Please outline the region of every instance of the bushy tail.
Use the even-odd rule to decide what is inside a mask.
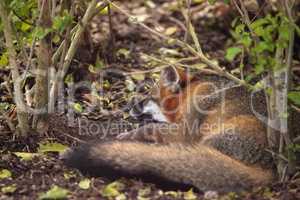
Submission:
[[[271,181],[272,177],[272,172],[264,170],[260,168],[250,167],[219,152],[206,146],[200,145],[187,146],[175,145],[161,146],[136,142],[124,141],[116,141],[112,142],[106,142],[83,145],[76,149],[66,152],[62,157],[66,164],[93,175],[97,175],[115,178],[122,176],[141,177],[151,178],[157,180],[162,180],[196,186],[199,190],[215,190],[221,192],[243,190],[255,185],[262,185]]]

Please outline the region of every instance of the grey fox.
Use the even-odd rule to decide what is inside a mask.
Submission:
[[[106,142],[97,142],[86,144],[68,151],[62,155],[64,162],[68,165],[93,174],[114,178],[121,176],[135,177],[149,179],[156,182],[162,180],[173,183],[177,183],[195,187],[202,191],[209,190],[215,190],[221,192],[244,190],[256,185],[265,185],[274,179],[271,167],[271,156],[264,150],[267,146],[266,133],[266,126],[256,118],[251,109],[251,97],[249,91],[241,86],[234,86],[225,78],[211,74],[201,74],[193,75],[182,68],[168,67],[162,71],[159,86],[155,91],[153,100],[145,103],[144,110],[150,111],[149,105],[158,105],[162,114],[156,115],[164,123],[152,123],[132,131],[124,136],[130,136],[131,140],[118,140]],[[253,100],[253,108],[262,114],[266,115],[266,106],[264,94],[256,93]]]

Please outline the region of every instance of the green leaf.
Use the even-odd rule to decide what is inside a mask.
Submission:
[[[168,27],[165,31],[165,35],[171,36],[172,35],[176,33],[177,31],[177,27],[175,26],[171,26],[173,27]]]
[[[67,181],[68,180],[72,178],[75,178],[76,177],[76,173],[73,171],[66,171],[68,172],[64,172],[64,177]]]
[[[22,31],[24,32],[29,31],[32,26],[26,23],[22,23],[21,28]]]
[[[39,156],[41,155],[37,153],[20,152],[14,152],[15,155],[21,158],[21,160],[25,160],[26,161],[31,160],[34,158],[32,157]]]
[[[226,53],[225,58],[229,61],[233,61],[238,54],[242,52],[242,49],[239,47],[230,47],[232,48],[228,48],[226,51]]]
[[[263,81],[261,81],[257,82],[254,86],[255,90],[260,90],[264,88],[264,84]]]
[[[263,64],[264,63],[259,63],[255,65],[255,74],[258,75],[262,73],[262,71],[263,73],[265,68]]]
[[[103,80],[103,85],[102,85],[104,89],[109,89],[111,87],[111,83],[107,80],[105,80],[104,82]]]
[[[248,35],[250,34],[244,34],[240,40],[238,41],[246,47],[249,48],[251,46],[252,42],[252,40],[250,36]]]
[[[266,34],[265,30],[266,29],[262,27],[258,27],[254,29],[253,28],[254,33],[258,36],[262,36]]]
[[[9,62],[8,55],[8,53],[5,53],[1,55],[0,58],[0,67],[3,67],[8,66]]]
[[[51,188],[51,189],[46,192],[39,195],[39,199],[43,200],[46,199],[66,199],[68,194],[69,194],[69,191],[66,189],[59,187],[55,185]]]
[[[255,29],[259,27],[263,27],[262,26],[270,23],[269,22],[266,18],[260,18],[262,19],[258,19],[254,21],[254,22],[250,24],[251,29]]]
[[[90,183],[91,183],[90,179],[84,179],[80,181],[78,185],[79,185],[80,188],[86,190],[90,188]]]
[[[3,102],[4,103],[0,102],[0,114],[6,111],[10,108],[11,105],[9,103]]]
[[[0,170],[0,179],[10,178],[12,175],[12,174],[9,170],[5,169],[1,169],[3,170]]]
[[[125,59],[129,59],[130,57],[130,50],[123,48],[120,49],[116,52],[117,56],[124,56]]]
[[[179,196],[179,193],[175,191],[168,191],[163,194],[176,198],[180,197]]]
[[[59,35],[58,34],[54,34],[56,35],[52,38],[52,42],[56,44],[59,44],[61,39]]]
[[[263,51],[270,49],[268,48],[272,48],[268,46],[268,43],[264,42],[259,42],[255,48],[255,52],[260,53],[265,52]]]
[[[12,185],[1,187],[1,192],[5,194],[9,194],[14,193],[16,189],[17,189],[15,184],[12,184]]]
[[[65,151],[68,147],[65,145],[59,143],[53,142],[47,142],[45,143],[41,143],[39,144],[38,153],[56,152],[60,153]]]
[[[268,26],[264,28],[264,34],[262,34],[263,40],[267,42],[272,42],[273,44],[274,40],[274,35],[276,31],[277,33],[277,27],[276,27],[272,25],[268,25]]]
[[[73,74],[68,74],[65,79],[64,81],[66,84],[70,84],[74,82]]]
[[[244,24],[238,24],[240,25],[236,26],[235,31],[235,33],[240,34],[244,32],[245,26]]]
[[[33,32],[34,37],[38,39],[39,40],[43,39],[47,34],[51,32],[51,29],[46,29],[39,26],[35,28]]]
[[[209,4],[214,4],[216,1],[217,0],[208,0]]]
[[[69,14],[67,10],[64,10],[64,11],[62,16],[57,16],[53,19],[53,23],[52,28],[57,31],[61,33],[73,22],[73,19],[71,15]]]
[[[145,74],[139,73],[137,74],[132,74],[131,76],[134,80],[141,81],[145,79]]]
[[[99,12],[101,15],[107,15],[108,13],[108,6],[107,6]]]
[[[288,99],[290,100],[297,105],[299,105],[300,107],[300,92],[298,91],[294,91],[296,92],[289,92],[288,95]]]
[[[104,61],[99,58],[99,57],[98,55],[95,63],[95,68],[99,69],[103,69],[105,66],[105,65]]]
[[[187,200],[196,200],[197,198],[196,194],[193,192],[193,189],[191,189],[187,192],[184,192],[184,199]]]
[[[138,192],[138,199],[147,197],[147,196],[151,195],[151,188],[149,187],[145,187],[147,188],[139,189]]]
[[[279,34],[279,40],[283,40],[282,41],[287,43],[289,41],[290,37],[290,29],[291,29],[289,25],[290,24],[284,23],[281,26],[280,25],[278,30]]]
[[[74,103],[73,106],[74,110],[79,113],[82,113],[83,111],[83,106],[82,108],[81,104],[77,103]]]
[[[111,198],[116,197],[120,195],[120,190],[123,190],[125,186],[124,185],[123,183],[116,181],[114,182],[113,182],[109,184],[100,191],[102,192],[100,192],[103,197],[106,197]]]

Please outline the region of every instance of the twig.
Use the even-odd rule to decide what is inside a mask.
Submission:
[[[53,65],[56,65],[59,59],[64,47],[66,40],[64,39],[61,43],[60,45],[55,52],[52,57],[52,61]],[[80,25],[78,24],[74,26],[71,31],[71,35],[75,35],[74,34],[77,30]]]
[[[291,86],[290,76],[291,74],[292,64],[294,49],[295,30],[295,29],[294,25],[293,27],[294,21],[292,13],[292,9],[293,3],[290,8],[287,4],[287,2],[285,2],[286,10],[289,21],[291,23],[290,25],[290,29],[289,34],[290,32],[289,39],[289,43],[288,50],[286,56],[286,64],[287,72],[288,90],[289,90]]]
[[[53,55],[52,59],[52,63],[55,64],[56,64],[59,58],[63,48],[65,41],[64,39],[61,44]],[[91,17],[89,18],[92,18],[100,12],[109,5],[107,4],[109,3],[105,2],[100,5],[100,6],[95,8],[92,12],[93,12]],[[73,34],[77,33],[78,29],[81,25],[79,22],[78,24],[74,26],[74,27],[71,31],[71,35],[75,35]]]
[[[185,32],[187,32],[187,29],[183,23],[179,20],[174,17],[170,16],[169,19],[170,21],[175,23]]]
[[[188,36],[189,35],[191,36],[198,52],[201,54],[203,54],[201,46],[199,41],[194,27],[191,21],[191,17],[190,6],[191,3],[190,0],[184,0],[182,1],[186,1],[187,7],[186,12],[184,8],[180,9],[182,10],[182,14],[184,17],[186,22],[187,32],[185,33],[184,42],[187,42]]]
[[[246,49],[242,48],[242,52],[240,53],[242,53],[240,63],[240,67],[239,65],[240,71],[241,79],[244,80],[244,74],[243,69],[244,65],[243,67],[244,63],[245,50]]]
[[[12,89],[11,88],[10,77],[6,77],[5,75],[4,80],[5,80],[1,85],[3,84],[8,92],[8,93],[12,99],[14,98]]]
[[[14,124],[10,118],[7,113],[4,113],[2,116],[4,120],[5,120],[7,125],[12,133],[14,133],[16,130],[16,128]]]
[[[81,39],[85,29],[93,17],[102,10],[110,4],[104,1],[101,5],[97,6],[98,1],[96,0],[92,0],[89,4],[87,9],[84,15],[82,20],[79,24],[75,26],[71,32],[71,35],[73,35],[72,33],[74,30],[74,36],[65,56],[63,56],[63,61],[64,61],[61,67],[58,71],[54,78],[53,83],[50,90],[51,97],[51,104],[49,105],[53,105],[56,101],[54,93],[55,94],[56,94],[58,89],[58,84],[62,81],[66,74],[68,70],[72,60],[77,50],[77,48]],[[62,53],[67,41],[65,39],[60,46],[53,56],[52,59],[53,64],[54,64],[58,61],[59,57]]]
[[[71,61],[75,54],[81,38],[82,34],[83,34],[86,27],[89,23],[92,17],[93,17],[96,10],[98,11],[103,9],[109,4],[101,3],[103,4],[98,7],[97,6],[97,0],[92,0],[89,4],[89,5],[77,30],[71,43],[65,58],[64,63],[61,70],[59,75],[61,79],[62,78],[65,77],[66,74],[69,68]]]
[[[282,160],[286,162],[288,162],[288,160],[284,155],[276,153],[273,151],[269,149],[264,150],[270,153],[274,156],[276,156],[276,157],[281,159]]]
[[[244,22],[248,28],[252,37],[253,37],[255,43],[255,47],[259,41],[259,39],[254,32],[251,27],[251,21],[247,10],[243,0],[239,0],[241,6],[240,8],[236,1],[237,0],[232,0],[232,1],[234,5],[237,9],[241,16]]]
[[[109,52],[109,53],[111,57],[113,63],[115,60],[115,34],[113,30],[112,15],[111,7],[108,3],[107,9],[108,7],[108,11],[109,25],[110,38],[109,42],[110,40],[110,46],[109,44],[110,48],[108,49],[112,52]]]
[[[137,18],[128,13],[111,1],[109,0],[105,0],[110,3],[115,7],[115,8],[128,17],[128,18],[133,19],[134,23],[138,24],[146,30],[153,34],[158,36],[164,40],[171,42],[172,42],[183,48],[187,48],[193,55],[198,57],[200,61],[201,61],[206,64],[210,67],[212,68],[221,75],[228,78],[229,79],[252,90],[255,88],[251,84],[247,83],[243,80],[240,79],[229,73],[223,68],[222,68],[216,63],[210,60],[201,52],[199,52],[193,48],[193,47],[186,43],[178,39],[173,38],[169,36],[164,35],[152,29],[142,22],[137,21]]]
[[[23,81],[25,85],[25,83],[26,75],[27,75],[29,68],[31,65],[31,63],[32,59],[35,46],[36,42],[36,38],[34,34],[32,42],[30,49],[30,52],[27,62],[24,73],[23,74]],[[42,18],[42,12],[40,12],[38,18],[36,25],[37,24],[39,24]],[[44,6],[43,4],[42,8]],[[34,25],[33,23],[32,26]]]
[[[47,131],[48,111],[48,87],[49,69],[52,65],[51,59],[52,53],[51,45],[49,42],[50,38],[50,34],[49,34],[39,40],[38,39],[39,44],[36,48],[37,60],[37,67],[36,69],[38,73],[36,74],[35,79],[34,96],[33,98],[35,106],[35,111],[32,122],[32,127],[40,133],[44,133]],[[51,8],[51,0],[40,0],[38,6],[40,13],[39,18],[36,25],[44,29],[48,29],[52,27]]]
[[[295,143],[296,143],[300,142],[300,136],[299,136],[293,139],[294,144]]]
[[[55,103],[58,95],[57,92],[57,88],[58,76],[56,73],[55,67],[59,59],[58,69],[62,69],[64,62],[71,39],[72,36],[79,26],[77,24],[71,31],[71,27],[68,27],[64,36],[64,38],[61,44],[55,53],[52,57],[52,62],[53,62],[50,74],[50,83],[54,84],[53,85],[50,89],[49,96],[49,101],[48,106],[49,110],[48,111],[49,113],[53,113],[55,109]],[[70,10],[70,15],[73,16],[74,14],[74,4],[72,4]]]
[[[88,143],[86,141],[82,140],[67,133],[63,132],[63,136],[64,135],[78,142],[83,144]]]
[[[300,108],[295,106],[296,105],[291,105],[291,107],[295,110],[300,113]]]
[[[185,2],[185,5],[182,5],[181,11],[184,18],[185,18],[186,26],[187,27],[185,33],[184,38],[184,42],[188,42],[189,32],[188,30],[190,29],[191,15],[191,0],[181,0],[182,3]],[[186,5],[186,9],[185,7]]]
[[[144,74],[149,73],[159,72],[163,69],[169,66],[175,66],[186,67],[186,65],[182,64],[182,62],[191,61],[199,59],[198,57],[192,57],[180,59],[177,61],[173,63],[170,62],[165,60],[160,59],[156,57],[151,56],[146,54],[144,54],[144,55],[153,60],[160,63],[164,64],[164,65],[157,67],[154,68],[149,70],[145,70],[130,72],[125,72],[124,75]],[[218,73],[212,70],[208,69],[200,69],[195,67],[197,70],[203,73],[210,74],[219,75]],[[192,68],[194,67],[190,67],[188,68]]]
[[[13,13],[18,19],[24,23],[29,25],[31,26],[35,25],[34,24],[28,21],[22,17],[18,15],[18,13],[13,9],[11,9]]]
[[[18,69],[19,71],[19,65],[17,61],[17,54],[16,50],[14,46],[14,41],[16,37],[13,31],[13,28],[11,22],[11,15],[9,14],[4,1],[0,1],[0,16],[2,20],[4,34],[6,42],[6,44],[9,54],[9,61],[11,68],[12,74],[12,78],[14,82],[14,98],[17,108],[17,113],[18,121],[21,133],[25,136],[29,131],[28,115],[25,111],[24,95],[23,94],[21,87],[20,75]]]

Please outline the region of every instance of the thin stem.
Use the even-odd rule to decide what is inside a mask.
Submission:
[[[136,17],[133,16],[127,12],[111,1],[109,0],[105,0],[112,5],[118,10],[133,21],[135,23],[139,25],[149,32],[167,41],[172,42],[183,48],[187,48],[193,55],[198,57],[200,61],[201,61],[206,64],[221,75],[231,80],[252,90],[255,88],[251,85],[229,73],[223,68],[222,68],[216,63],[210,60],[201,52],[199,52],[193,48],[193,47],[186,43],[178,39],[167,36],[160,33],[149,27],[145,24],[143,22],[139,22]]]
[[[29,127],[28,116],[26,112],[24,100],[24,95],[21,88],[21,83],[19,71],[19,67],[20,67],[17,61],[17,53],[14,45],[14,41],[16,37],[16,35],[14,34],[12,25],[11,16],[8,12],[8,8],[5,6],[5,2],[4,1],[0,1],[0,16],[2,20],[3,25],[3,29],[6,42],[6,46],[8,50],[9,56],[9,61],[12,73],[12,77],[14,84],[14,99],[16,104],[18,121],[20,130],[22,135],[25,136],[28,134],[30,128]]]

